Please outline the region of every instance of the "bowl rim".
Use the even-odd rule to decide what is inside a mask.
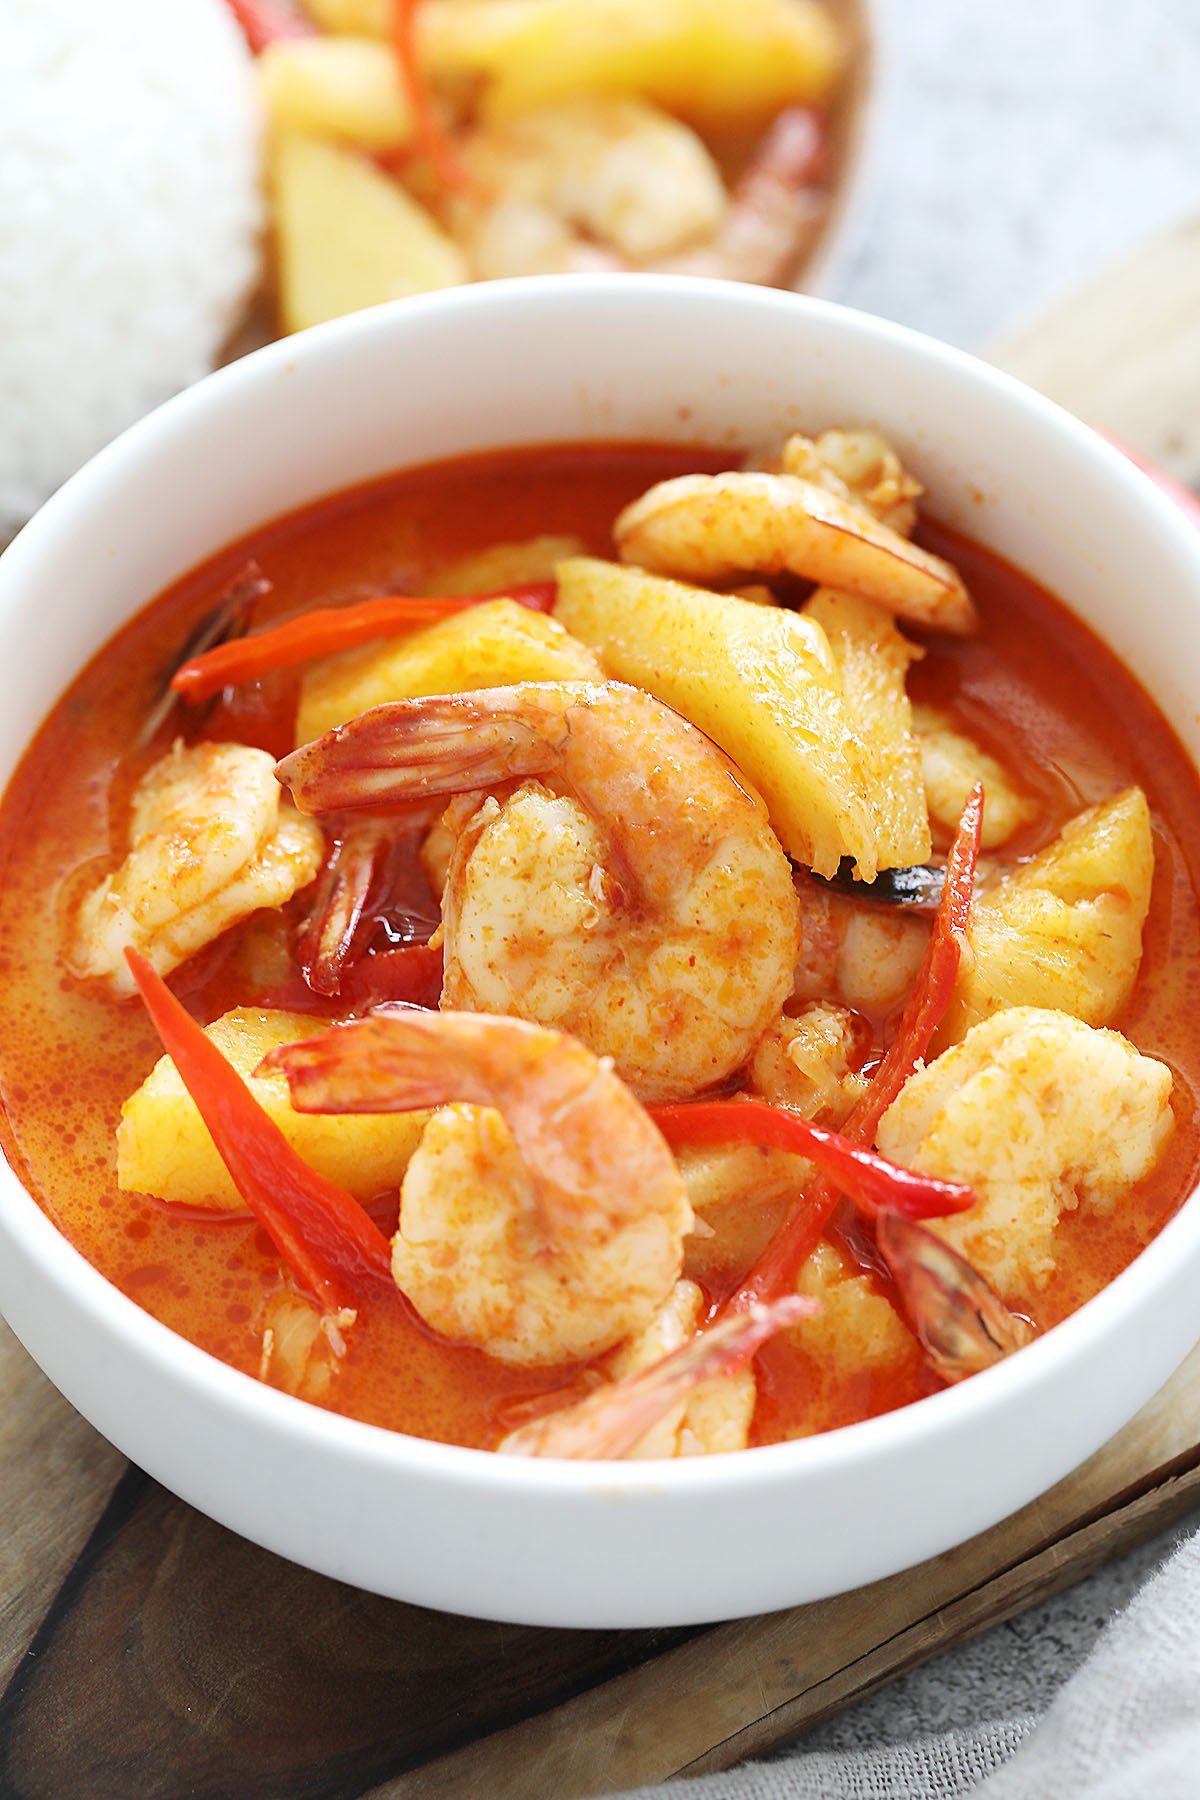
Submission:
[[[523,1495],[596,1493],[686,1500],[803,1481],[809,1473],[849,1473],[878,1461],[894,1445],[933,1445],[953,1436],[964,1419],[985,1420],[1020,1402],[1054,1372],[1085,1361],[1095,1340],[1122,1329],[1145,1307],[1185,1244],[1200,1241],[1200,1207],[1194,1190],[1132,1263],[1066,1319],[1015,1355],[964,1382],[885,1414],[802,1439],[743,1451],[664,1462],[573,1462],[514,1457],[420,1438],[338,1414],[266,1386],[177,1335],[109,1282],[58,1229],[7,1161],[0,1171],[0,1224],[70,1302],[136,1354],[161,1366],[177,1386],[306,1451],[317,1451],[406,1475]],[[50,498],[0,557],[0,610],[35,567],[42,549],[81,506],[122,485],[158,444],[189,432],[193,419],[255,403],[302,361],[334,357],[342,345],[359,344],[359,354],[433,313],[519,310],[532,301],[568,309],[597,303],[634,311],[654,296],[671,307],[717,303],[731,314],[779,311],[834,329],[847,343],[867,337],[992,392],[1053,432],[1102,489],[1122,490],[1178,557],[1200,569],[1200,535],[1154,484],[1090,428],[998,369],[911,329],[809,295],[693,278],[621,274],[500,280],[397,301],[267,345],[177,395],[116,438]]]

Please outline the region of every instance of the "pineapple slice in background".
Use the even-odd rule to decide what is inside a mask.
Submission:
[[[412,110],[401,82],[397,59],[390,47],[372,38],[310,36],[275,40],[257,58],[257,74],[268,119],[272,128],[334,138],[372,150],[393,150],[408,146],[414,135]]]
[[[417,22],[424,65],[434,83],[482,77],[481,105],[485,116],[510,118],[530,108],[578,94],[627,93],[653,101],[704,132],[744,134],[762,130],[783,107],[818,103],[830,92],[845,63],[842,33],[817,0],[534,0],[425,0]],[[392,0],[306,0],[306,9],[322,30],[386,37],[391,29]]]
[[[396,298],[459,284],[469,279],[463,253],[409,194],[359,151],[298,132],[275,132],[269,150],[269,175],[273,195],[281,324],[289,332]]]

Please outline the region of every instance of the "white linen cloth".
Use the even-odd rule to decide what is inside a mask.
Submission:
[[[1004,0],[877,0],[890,39],[891,101],[879,144],[872,221],[835,297],[969,347],[1031,314],[1145,236],[1200,209],[1200,0]],[[790,1751],[721,1775],[644,1789],[624,1800],[995,1800],[1195,1800],[1200,1794],[1200,1537],[1184,1527],[1145,1545],[1063,1595],[916,1670],[813,1731]],[[1171,1548],[1176,1553],[1152,1580],[1145,1579]]]
[[[912,1673],[775,1758],[709,1777],[640,1789],[621,1800],[1195,1800],[1200,1793],[1200,1532],[1185,1526],[1155,1541],[1061,1597]],[[1090,1654],[1066,1680],[1098,1610],[1137,1585],[1167,1549],[1174,1552],[1113,1622],[1103,1626]],[[929,1718],[952,1713],[959,1721],[948,1730],[925,1729]]]

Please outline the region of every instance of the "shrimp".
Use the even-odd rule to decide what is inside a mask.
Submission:
[[[820,1301],[820,1313],[796,1327],[795,1342],[820,1364],[827,1377],[849,1381],[889,1369],[918,1355],[913,1335],[877,1282],[834,1244],[823,1239],[803,1265],[796,1284],[799,1292]]]
[[[932,1368],[946,1383],[954,1383],[997,1363],[1032,1340],[1036,1334],[1032,1321],[1010,1310],[981,1274],[938,1235],[895,1212],[881,1211],[876,1224],[877,1245],[891,1273],[913,1329]]]
[[[912,988],[929,940],[930,919],[902,908],[862,902],[798,877],[797,888],[801,911],[801,955],[795,971],[793,998],[817,1001],[833,995],[857,1011],[882,1017],[894,1010]]]
[[[709,242],[658,263],[659,271],[736,280],[765,285],[788,284],[814,243],[825,216],[828,198],[821,181],[825,152],[824,132],[818,115],[806,108],[789,108],[779,114],[767,130],[735,184],[728,205]]]
[[[554,682],[405,701],[380,707],[286,758],[278,770],[306,811],[393,804],[419,796],[498,788],[459,823],[443,896],[446,1007],[514,1015],[574,1033],[596,1054],[612,1056],[620,1075],[646,1100],[681,1099],[725,1079],[743,1064],[791,991],[799,913],[789,865],[759,801],[720,750],[661,702],[625,685]]]
[[[1049,1278],[1055,1269],[1053,1238],[1061,1213],[1083,1204],[1103,1214],[1154,1167],[1172,1126],[1172,1075],[1165,1065],[1141,1054],[1119,1033],[1092,1027],[1065,1013],[1034,1007],[1013,1007],[973,1026],[961,1042],[913,1074],[880,1122],[876,1142],[885,1155],[927,1174],[950,1174],[974,1188],[979,1204],[960,1214],[927,1222],[927,1229],[964,1257],[1012,1304],[1026,1303]]]
[[[395,1282],[430,1328],[454,1342],[465,1342],[504,1362],[531,1367],[589,1359],[645,1329],[673,1291],[692,1214],[675,1161],[657,1128],[609,1066],[565,1034],[503,1016],[381,1007],[366,1019],[271,1053],[264,1066],[284,1070],[297,1111],[377,1113],[437,1107],[405,1174],[391,1266]]]
[[[783,571],[869,599],[900,616],[957,635],[969,635],[978,625],[974,606],[955,568],[886,527],[860,498],[840,496],[827,484],[787,473],[743,469],[714,474],[687,474],[658,483],[622,511],[613,527],[620,560],[687,581],[711,585]]]
[[[826,429],[814,441],[795,433],[785,441],[780,459],[783,472],[819,482],[843,498],[854,500],[867,507],[877,519],[905,538],[910,536],[917,521],[916,501],[924,491],[921,483],[906,471],[890,443],[879,431],[860,429]]]
[[[126,855],[120,866],[82,899],[73,922],[67,959],[73,975],[104,981],[111,991],[125,997],[135,991],[123,954],[128,945],[140,951],[160,975],[169,972],[238,921],[262,908],[278,908],[314,878],[324,857],[324,837],[318,826],[281,798],[269,754],[241,744],[205,742],[188,748],[179,741],[141,777],[133,796]]]
[[[696,1398],[703,1385],[731,1379],[769,1337],[816,1311],[814,1301],[793,1295],[725,1320],[654,1364],[592,1393],[579,1402],[538,1418],[508,1434],[497,1447],[502,1453],[570,1459],[612,1459],[634,1454],[652,1428],[683,1401]]]
[[[923,782],[930,816],[946,837],[952,834],[966,797],[977,781],[983,783],[986,797],[981,841],[984,848],[996,848],[1038,815],[1038,806],[1003,765],[957,725],[952,715],[931,705],[917,704],[912,707],[912,726],[919,742]]]
[[[752,1367],[744,1366],[732,1374],[723,1374],[701,1383],[680,1398],[643,1437],[639,1438],[624,1454],[631,1460],[680,1457],[746,1448],[756,1399],[756,1385]],[[691,1280],[680,1280],[649,1326],[606,1359],[607,1373],[619,1384],[654,1366],[683,1347],[697,1333],[705,1301],[700,1288]]]
[[[828,1001],[805,1004],[796,1014],[783,1014],[760,1040],[748,1069],[748,1089],[762,1097],[823,1123],[840,1127],[864,1089],[863,1078],[857,1074],[869,1045],[869,1033],[864,1022],[853,1013]]]
[[[461,155],[471,185],[449,202],[449,225],[469,256],[478,278],[626,267],[668,256],[694,241],[710,238],[726,213],[727,197],[720,173],[698,135],[650,103],[632,96],[592,95],[540,106],[505,122],[481,126],[461,140]]]
[[[698,1223],[685,1248],[685,1274],[701,1281],[744,1273],[756,1262],[782,1223],[787,1204],[816,1175],[812,1164],[804,1157],[787,1150],[740,1142],[676,1146],[676,1156]],[[747,1067],[745,1085],[746,1096],[764,1098],[821,1123],[840,1127],[866,1084],[855,1071],[868,1048],[865,1022],[829,1003],[817,1002],[782,1016],[763,1035]]]

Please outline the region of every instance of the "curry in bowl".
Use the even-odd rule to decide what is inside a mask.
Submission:
[[[317,1404],[414,1435],[513,1453],[590,1457],[695,1455],[802,1437],[905,1404],[1004,1357],[1078,1307],[1133,1258],[1189,1191],[1196,1165],[1197,777],[1169,727],[1133,678],[1057,601],[991,554],[917,516],[918,480],[872,430],[789,438],[747,458],[644,445],[523,449],[416,469],[318,504],[228,549],[156,600],[92,660],[40,729],[0,808],[3,1134],[10,1159],[58,1226],[118,1288],[216,1357]]]

